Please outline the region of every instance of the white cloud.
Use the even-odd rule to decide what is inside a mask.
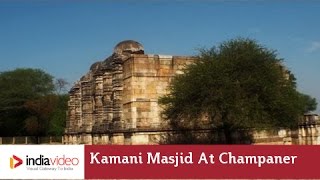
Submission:
[[[308,48],[305,50],[310,53],[318,51],[320,51],[320,42],[319,41],[316,41],[312,42]]]

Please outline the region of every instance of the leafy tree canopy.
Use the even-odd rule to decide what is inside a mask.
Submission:
[[[49,134],[61,135],[61,129],[63,129],[65,120],[65,114],[60,113],[66,110],[67,97],[66,99],[64,94],[54,94],[56,91],[53,77],[49,74],[39,69],[23,68],[19,68],[11,71],[0,72],[0,135],[3,136],[32,135],[45,135]],[[63,84],[58,87],[59,92],[63,88]],[[58,122],[53,125],[54,121]],[[57,133],[56,129],[59,129]],[[63,83],[66,84],[65,80]]]
[[[11,109],[22,108],[22,107],[26,100],[39,97],[48,94],[53,93],[54,89],[53,78],[52,76],[39,69],[23,68],[19,68],[11,71],[0,72],[0,111],[5,109]]]
[[[183,75],[176,76],[171,85],[170,94],[160,99],[160,103],[164,104],[164,114],[167,119],[168,124],[171,128],[180,130],[209,129],[223,129],[226,143],[233,143],[231,135],[233,131],[241,129],[278,128],[289,128],[296,127],[301,116],[304,112],[316,109],[315,100],[309,96],[299,93],[296,88],[296,80],[293,74],[285,68],[282,63],[282,59],[277,57],[276,52],[265,47],[253,40],[247,39],[239,38],[221,43],[219,46],[208,49],[201,49],[198,59],[194,64],[187,67]],[[181,136],[188,137],[187,143],[196,143],[198,136],[193,138],[188,131]],[[211,143],[215,141],[208,136],[206,141],[201,141],[201,143]]]
[[[311,96],[304,94],[301,93],[300,96],[301,94],[301,100],[302,102],[300,103],[304,103],[304,112],[307,113],[314,111],[317,109],[317,103],[316,98],[312,98]]]

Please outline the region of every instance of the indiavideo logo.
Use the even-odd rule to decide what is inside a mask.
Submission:
[[[10,168],[13,169],[19,166],[23,163],[22,159],[14,155],[11,157],[10,158]]]

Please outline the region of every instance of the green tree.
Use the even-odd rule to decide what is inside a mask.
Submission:
[[[48,135],[54,135],[56,136],[63,135],[66,121],[67,116],[66,118],[67,107],[68,109],[67,103],[69,99],[69,96],[66,94],[60,94],[56,96],[58,97],[56,107],[52,113],[52,114],[48,129]]]
[[[26,109],[29,113],[29,116],[31,116],[31,120],[29,117],[27,122],[26,120],[25,127],[27,131],[27,134],[32,135],[43,136],[47,135],[47,133],[49,130],[49,125],[54,112],[57,108],[58,100],[58,96],[53,94],[48,95],[44,96],[34,99],[28,100],[24,105]]]
[[[43,136],[50,135],[58,136],[63,134],[65,126],[66,116],[67,107],[68,95],[58,94],[52,94],[50,95],[44,96],[40,98],[31,100],[26,102],[25,105],[26,108],[30,114],[31,117],[26,120],[25,128],[26,128],[28,134],[31,135]]]
[[[228,143],[226,144],[239,143],[232,136],[235,132],[248,138],[250,134],[250,129],[269,128],[295,128],[301,116],[306,110],[306,100],[296,89],[296,83],[294,75],[283,66],[282,59],[278,58],[276,52],[259,44],[253,40],[240,38],[221,43],[218,47],[201,50],[197,62],[187,67],[183,75],[176,76],[171,85],[169,94],[160,99],[160,103],[164,105],[164,116],[167,120],[167,125],[178,132],[169,134],[166,143]],[[201,133],[190,133],[191,130]]]
[[[304,111],[306,113],[308,113],[316,110],[317,108],[317,103],[316,98],[312,98],[311,96],[304,94],[301,93],[300,96],[301,94],[301,100],[302,102],[300,103],[303,103],[305,108]]]
[[[55,84],[53,77],[49,74],[39,69],[19,68],[12,71],[0,72],[0,136],[37,135],[35,136],[54,135],[62,135],[65,125],[66,115],[68,96],[64,94],[59,94],[64,90],[67,83],[64,79],[57,79]]]
[[[25,106],[26,102],[33,99],[37,99],[43,96],[53,93],[54,90],[53,77],[45,72],[39,69],[23,68],[19,68],[11,71],[0,72],[0,136],[6,136],[21,135],[25,134],[25,119],[30,118],[30,115],[28,111]]]

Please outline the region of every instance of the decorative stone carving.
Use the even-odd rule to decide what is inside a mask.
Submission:
[[[192,63],[196,58],[191,57],[152,55],[145,55],[143,46],[140,43],[130,40],[119,42],[115,47],[113,54],[103,61],[98,61],[91,65],[89,72],[80,79],[70,90],[70,98],[68,106],[67,121],[65,132],[65,142],[69,144],[77,143],[94,144],[103,144],[107,143],[118,144],[155,144],[159,140],[160,134],[155,132],[160,129],[161,120],[160,113],[161,109],[158,104],[158,98],[167,93],[167,87],[173,76],[184,68],[188,64]]]

